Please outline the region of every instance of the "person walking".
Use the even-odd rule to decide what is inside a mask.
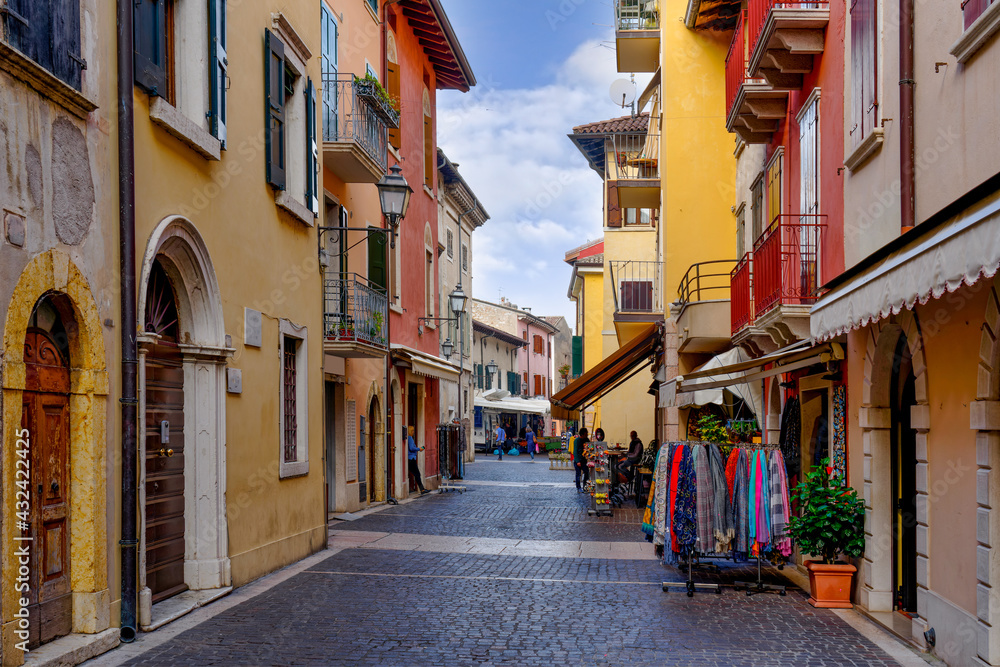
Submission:
[[[533,431],[530,425],[526,427],[525,435],[526,445],[527,449],[530,454],[531,460],[533,463],[535,455],[535,436]]]
[[[428,493],[422,483],[420,470],[419,469],[417,459],[418,452],[423,451],[425,447],[418,447],[415,441],[414,436],[415,428],[409,425],[408,430],[407,444],[408,450],[408,468],[409,474],[413,476],[420,491],[421,495]]]
[[[504,450],[506,435],[502,425],[498,423],[495,432],[495,439],[499,455],[497,460],[501,462]]]
[[[579,434],[573,443],[573,457],[575,472],[575,481],[577,492],[583,492],[583,488],[582,483],[587,482],[587,460],[584,454],[584,449],[589,440],[587,428],[580,428]]]

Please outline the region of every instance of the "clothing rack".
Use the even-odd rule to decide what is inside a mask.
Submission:
[[[686,589],[688,597],[693,597],[697,590],[708,590],[713,591],[717,594],[722,594],[721,585],[716,583],[707,583],[695,582],[693,576],[694,567],[696,567],[695,560],[697,556],[695,551],[692,549],[688,551],[687,564],[687,580],[683,582],[662,582],[662,592],[668,592],[672,588],[678,588],[682,587]],[[717,572],[719,566],[712,564],[699,564],[697,565],[714,567]]]
[[[733,585],[736,590],[744,588],[748,597],[758,593],[775,592],[782,596],[786,596],[786,585],[766,584],[762,582],[762,577],[761,554],[759,548],[756,558],[757,562],[757,582],[736,581]],[[778,568],[783,568],[783,565]]]

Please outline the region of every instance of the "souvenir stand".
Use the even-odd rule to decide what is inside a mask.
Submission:
[[[593,447],[593,456],[589,458],[587,465],[594,477],[591,494],[591,508],[587,511],[590,516],[612,515],[612,510],[610,502],[610,478],[611,474],[606,442],[596,441],[589,444]]]
[[[701,561],[708,558],[727,558],[739,563],[757,557],[757,582],[738,581],[733,584],[736,589],[745,588],[748,595],[761,592],[775,592],[785,596],[785,587],[762,583],[761,560],[767,553],[776,559],[788,559],[792,554],[791,541],[787,534],[787,523],[790,511],[785,463],[777,446],[759,445],[726,445],[687,441],[663,444],[658,455],[648,505],[651,509],[648,521],[644,521],[643,530],[651,537],[658,551],[662,548],[665,563],[687,567],[687,581],[662,583],[665,592],[673,588],[685,588],[689,597],[699,590],[721,591],[720,584],[695,582],[694,569],[719,569],[715,565]]]

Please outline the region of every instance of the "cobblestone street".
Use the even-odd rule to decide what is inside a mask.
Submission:
[[[803,592],[791,587],[787,596],[745,594],[728,588],[720,595],[700,593],[690,599],[681,591],[663,593],[660,582],[684,580],[680,572],[659,564],[639,531],[639,510],[625,509],[608,518],[587,517],[585,497],[574,491],[571,472],[549,470],[546,461],[506,460],[501,463],[483,459],[467,468],[467,492],[435,494],[348,521],[333,521],[330,533],[331,549],[280,583],[164,640],[166,628],[90,663],[94,665],[329,665],[882,665],[924,663],[900,645],[880,647],[845,621],[845,615],[810,607]],[[698,578],[720,582],[756,575],[746,566]],[[189,624],[212,607],[192,613]]]

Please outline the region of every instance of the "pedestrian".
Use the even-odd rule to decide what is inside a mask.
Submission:
[[[423,451],[425,447],[418,447],[415,441],[414,436],[415,428],[409,425],[408,430],[407,444],[408,450],[408,468],[409,474],[413,476],[419,489],[421,496],[427,492],[422,483],[421,474],[418,465],[417,458],[418,452]]]
[[[630,431],[630,445],[627,455],[616,467],[618,473],[625,477],[625,482],[631,482],[634,475],[634,468],[641,462],[643,455],[643,442],[638,438],[637,431]]]
[[[499,422],[495,431],[495,439],[499,456],[497,460],[502,461],[506,437],[505,431]]]
[[[535,438],[534,433],[529,425],[526,429],[525,437],[527,449],[530,454],[532,462],[534,461],[535,451]]]
[[[583,492],[582,481],[584,484],[587,480],[587,460],[584,454],[584,449],[589,440],[587,428],[580,428],[579,434],[573,443],[573,457],[575,472],[575,481],[577,492]]]

